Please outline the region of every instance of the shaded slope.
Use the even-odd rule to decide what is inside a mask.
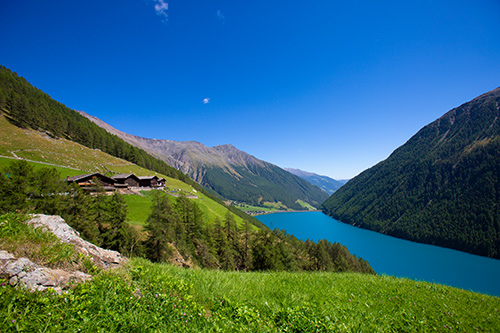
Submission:
[[[486,256],[500,258],[500,110],[500,89],[496,89],[456,108],[422,129],[405,144],[393,152],[389,158],[364,172],[350,181],[330,197],[322,206],[324,212],[341,221],[398,237],[457,249]]]

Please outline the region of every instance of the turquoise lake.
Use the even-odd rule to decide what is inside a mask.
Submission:
[[[300,212],[298,213],[279,213],[257,216],[259,220],[272,229],[276,228],[282,229],[300,239],[317,241],[323,239],[345,245],[351,253],[368,261],[374,270],[379,274],[383,274],[438,283],[496,296],[500,296],[500,260],[483,257],[441,247],[417,243],[392,237],[339,222],[332,218],[320,212]]]

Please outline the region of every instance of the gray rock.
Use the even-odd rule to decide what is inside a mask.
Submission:
[[[75,230],[68,225],[66,223],[60,216],[54,216],[39,214],[35,215],[34,214],[32,219],[26,222],[36,227],[41,227],[47,229],[64,242],[69,244],[73,244],[78,251],[93,258],[95,264],[103,268],[108,268],[119,265],[126,262],[127,258],[121,255],[119,252],[103,249],[87,241],[83,240]]]
[[[11,254],[3,250],[2,257],[8,257],[9,262],[7,264],[0,268],[0,275],[6,276],[11,285],[22,285],[34,291],[38,290],[42,291],[48,288],[53,288],[56,292],[60,293],[69,286],[70,282],[78,283],[90,280],[92,276],[79,271],[73,272],[68,272],[63,270],[47,268],[36,264],[26,258],[21,258],[17,259]]]
[[[70,272],[59,269],[52,269],[38,265],[26,258],[17,258],[12,254],[6,251],[0,250],[0,276],[6,278],[11,285],[22,285],[34,291],[38,290],[42,291],[51,288],[57,293],[61,293],[70,286],[71,283],[80,283],[92,279],[92,276],[79,271],[74,272]],[[52,233],[64,242],[69,244],[73,244],[76,250],[92,258],[94,264],[103,268],[108,268],[115,267],[126,262],[127,258],[115,251],[106,250],[96,246],[95,245],[80,238],[79,233],[72,228],[59,216],[40,215],[34,215],[32,219],[26,222],[38,228],[43,228]]]
[[[0,250],[0,259],[1,261],[5,260],[9,260],[14,259],[14,256],[10,253],[6,251],[2,250]]]

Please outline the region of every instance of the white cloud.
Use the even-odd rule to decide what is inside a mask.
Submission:
[[[204,103],[202,104],[208,104],[210,102],[210,98],[204,98],[202,102]]]
[[[162,17],[163,17],[164,20],[167,20],[168,16],[167,12],[168,8],[168,3],[163,0],[154,0],[155,3],[154,8],[156,12],[156,14]]]
[[[217,10],[217,16],[219,20],[223,23],[225,22],[225,17],[223,13],[219,10]]]

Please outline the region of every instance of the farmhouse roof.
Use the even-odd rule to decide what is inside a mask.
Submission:
[[[116,180],[122,180],[130,178],[134,178],[138,180],[141,178],[139,177],[138,177],[134,174],[118,174],[111,177]]]
[[[85,174],[69,177],[66,178],[66,181],[71,182],[76,182],[80,180],[84,179],[88,177],[92,178],[93,177],[99,174],[100,173],[93,173],[89,174]]]
[[[115,179],[111,178],[96,172],[97,173],[84,174],[66,178],[66,181],[71,182],[77,182],[88,179],[91,179],[95,177],[103,180],[111,184],[115,183]]]
[[[151,180],[155,178],[157,179],[159,178],[155,175],[153,176],[145,176],[137,177],[141,180]]]

